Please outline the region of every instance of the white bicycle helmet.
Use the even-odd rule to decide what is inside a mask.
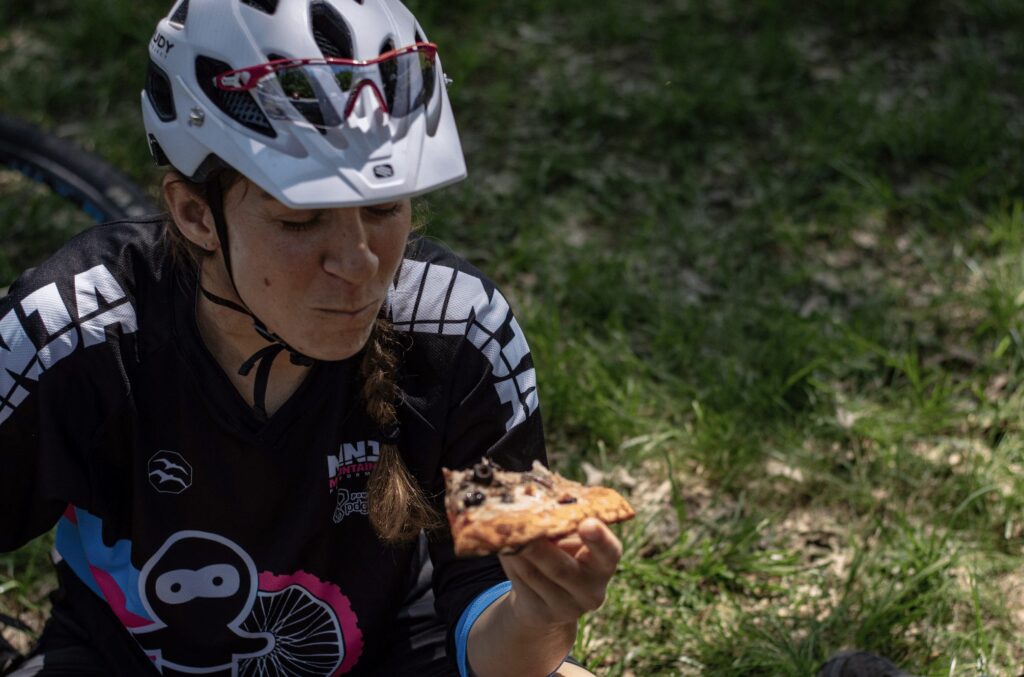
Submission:
[[[212,170],[225,165],[235,169],[283,203],[294,208],[324,208],[369,205],[418,195],[464,179],[466,168],[440,62],[412,13],[398,0],[179,0],[170,14],[159,23],[149,47],[150,65],[141,103],[152,154],[159,164],[168,164],[193,181],[203,182]],[[217,77],[242,68],[230,77]]]

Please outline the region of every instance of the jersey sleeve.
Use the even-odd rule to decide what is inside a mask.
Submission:
[[[473,384],[464,384],[467,389],[450,412],[444,467],[455,469],[470,467],[486,455],[504,468],[519,471],[528,469],[535,458],[546,463],[542,424],[539,408],[536,404],[536,387],[530,374],[531,387],[526,396],[532,398],[532,403],[523,401],[516,392],[515,406],[501,401],[499,390],[502,381],[488,367]],[[434,570],[434,588],[437,611],[449,626],[449,655],[464,658],[466,651],[465,645],[471,625],[465,622],[465,610],[508,579],[497,557],[456,558],[449,529],[444,528],[432,540],[430,549]],[[443,516],[443,485],[435,486],[436,507]],[[533,371],[532,363],[527,352],[520,366]],[[475,363],[468,355],[461,362],[463,366]]]
[[[452,379],[448,398],[441,466],[456,469],[470,467],[486,455],[505,469],[519,471],[529,469],[535,459],[547,463],[534,364],[525,336],[505,297],[488,279],[463,261],[435,260],[428,262],[406,260],[392,313],[398,330],[457,338],[457,349],[449,356]],[[457,656],[456,630],[467,608],[484,593],[507,580],[496,556],[456,559],[450,533],[445,527],[431,537],[430,552],[434,568],[434,591],[438,614],[448,624],[450,656]],[[443,481],[439,473],[429,491],[439,512],[443,515]]]
[[[53,526],[70,503],[89,504],[91,480],[104,466],[87,453],[113,396],[123,398],[128,383],[119,348],[121,339],[137,331],[138,325],[128,282],[110,272],[118,268],[109,262],[104,264],[93,247],[78,239],[43,264],[21,276],[0,303],[0,551],[14,550]]]

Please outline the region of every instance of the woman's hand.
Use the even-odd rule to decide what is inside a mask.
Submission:
[[[544,539],[532,542],[515,555],[498,555],[501,563],[513,586],[508,601],[516,619],[526,627],[541,631],[575,624],[584,613],[595,610],[601,606],[605,598],[607,586],[617,567],[622,554],[621,542],[604,523],[589,517],[581,523],[576,533],[554,542]]]
[[[471,631],[468,648],[470,668],[481,676],[522,677],[526,675],[548,675],[554,670],[566,677],[590,675],[585,669],[562,663],[575,642],[578,620],[582,614],[599,608],[604,600],[607,587],[622,555],[622,545],[605,524],[595,519],[586,519],[580,525],[577,533],[556,541],[542,539],[531,543],[514,555],[498,555],[501,563],[512,584],[511,590],[481,614]]]

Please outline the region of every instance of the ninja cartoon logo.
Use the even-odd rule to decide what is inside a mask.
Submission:
[[[192,469],[189,463],[177,452],[162,450],[152,456],[148,463],[148,475],[150,483],[157,492],[172,494],[180,494],[190,487],[192,483]]]
[[[249,614],[257,597],[258,577],[254,563],[248,554],[232,542],[218,535],[199,531],[181,531],[170,537],[141,570],[139,584],[143,605],[155,623],[133,631],[135,638],[154,659],[155,666],[162,672],[204,673],[219,672],[237,674],[238,661],[268,653],[274,648],[275,640],[273,634],[247,631],[240,627]]]

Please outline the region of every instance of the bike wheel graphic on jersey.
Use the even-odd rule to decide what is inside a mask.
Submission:
[[[263,655],[240,660],[237,674],[241,677],[316,677],[340,675],[350,670],[358,660],[363,648],[362,635],[349,601],[336,585],[321,580],[310,574],[300,571],[292,575],[278,576],[266,571],[260,574],[257,597],[250,614],[241,626],[248,632],[272,634],[274,638],[273,650]]]

